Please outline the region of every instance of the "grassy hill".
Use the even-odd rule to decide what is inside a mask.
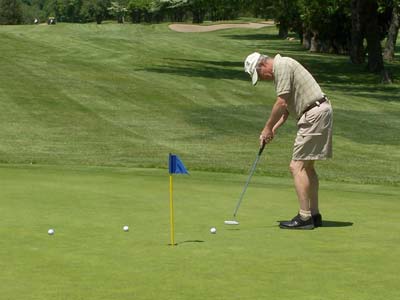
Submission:
[[[0,26],[0,107],[2,114],[0,121],[0,162],[4,164],[35,164],[146,167],[166,168],[168,152],[178,152],[190,170],[202,170],[247,173],[258,149],[258,137],[275,99],[273,83],[263,83],[253,88],[242,67],[244,56],[256,50],[272,55],[278,53],[296,58],[313,73],[333,103],[335,116],[334,135],[334,160],[321,163],[320,174],[322,179],[351,182],[400,184],[400,117],[399,84],[381,85],[378,77],[365,72],[364,67],[351,65],[345,56],[311,54],[303,50],[297,42],[277,39],[274,27],[255,30],[236,29],[200,34],[171,32],[166,25],[93,25],[60,24],[56,26]],[[259,173],[275,176],[289,176],[288,168],[293,140],[296,131],[294,121],[289,121],[266,151]],[[388,67],[397,78],[400,74],[400,64],[397,60]]]

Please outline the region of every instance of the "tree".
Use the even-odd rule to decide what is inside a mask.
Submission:
[[[82,5],[82,0],[65,0],[64,2],[64,6],[65,8],[64,13],[65,21],[68,22],[79,22],[81,21],[81,17],[80,13]]]
[[[365,12],[365,35],[367,43],[368,63],[368,70],[375,73],[381,72],[384,69],[382,53],[382,49],[380,41],[380,36],[378,20],[378,6],[377,1],[371,0],[364,0]]]
[[[97,24],[101,24],[103,20],[107,17],[108,13],[107,9],[110,5],[110,1],[108,0],[87,0],[83,2],[83,4],[80,13],[81,16],[83,21],[86,22],[96,21]]]
[[[358,64],[364,63],[366,54],[368,54],[368,60],[367,67],[370,72],[377,73],[381,73],[383,83],[391,83],[392,81],[387,70],[385,69],[383,61],[381,42],[384,36],[383,27],[379,22],[378,5],[378,1],[372,0],[352,0],[352,42],[350,56],[352,62]],[[367,46],[365,50],[363,44],[364,38],[366,39]]]
[[[192,13],[192,22],[195,23],[203,23],[207,12],[208,10],[207,0],[189,0],[188,2],[188,6],[190,10]]]
[[[0,0],[0,24],[7,25],[12,25],[21,24],[22,22],[22,12],[21,5],[19,1],[20,0]]]
[[[245,12],[249,11],[250,12],[255,16],[253,17],[260,17],[265,19],[272,18],[273,18],[275,13],[276,13],[274,9],[273,2],[276,0],[244,0],[242,6],[242,11]]]
[[[399,25],[400,3],[397,1],[393,1],[393,4],[391,20],[385,47],[383,56],[385,60],[393,60],[394,58],[395,48],[398,34],[399,30]]]
[[[378,20],[378,6],[377,1],[371,0],[352,0],[352,36],[351,41],[352,43],[350,57],[353,63],[358,64],[364,63],[366,51],[368,54],[368,70],[372,72],[381,72],[384,68],[383,64],[382,51],[380,41],[380,36]],[[363,43],[365,37],[367,44],[367,49],[364,49],[364,45]]]
[[[188,0],[153,0],[148,4],[144,13],[144,19],[148,22],[161,22],[167,19],[174,22],[183,22],[187,9]]]
[[[351,7],[352,14],[351,15],[352,26],[351,33],[351,37],[350,58],[353,64],[361,64],[365,62],[365,51],[363,42],[364,38],[364,23],[363,14],[364,16],[363,9],[363,1],[357,0],[352,0]]]
[[[347,51],[350,37],[348,33],[350,28],[349,15],[350,17],[350,10],[346,8],[349,4],[349,0],[334,0],[318,1],[316,0],[310,1],[300,0],[302,11],[301,16],[303,23],[303,31],[308,33],[310,40],[310,51],[315,52],[346,53]]]
[[[62,12],[63,6],[61,1],[53,0],[49,0],[44,3],[43,9],[47,18],[49,16],[54,16],[59,19],[59,18],[62,14]]]
[[[117,18],[117,22],[120,23],[124,23],[124,20],[126,12],[128,11],[127,8],[118,2],[111,2],[111,6],[109,8],[108,6],[108,11]]]
[[[145,13],[149,10],[151,2],[148,0],[131,0],[128,4],[128,10],[131,17],[132,22],[135,23],[140,23]]]
[[[303,35],[303,27],[302,22],[300,17],[301,11],[300,6],[298,0],[273,0],[272,2],[273,6],[273,10],[275,22],[278,24],[279,31],[279,35],[281,38],[285,38],[288,36],[288,32],[291,31],[297,32],[302,39]]]

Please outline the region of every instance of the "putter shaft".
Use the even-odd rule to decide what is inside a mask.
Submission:
[[[259,160],[264,149],[266,144],[264,143],[260,148],[256,158],[251,169],[250,173],[243,190],[240,196],[234,211],[233,217],[236,218],[237,213],[243,199],[245,193],[252,177],[255,171]]]

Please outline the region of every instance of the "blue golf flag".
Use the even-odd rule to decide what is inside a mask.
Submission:
[[[170,154],[169,157],[169,173],[172,174],[189,174],[185,167],[183,163],[177,155]]]
[[[170,180],[169,178],[170,184],[169,188],[170,192],[170,224],[171,230],[170,228],[171,236],[171,244],[169,245],[173,246],[177,244],[175,244],[174,231],[174,215],[173,194],[173,174],[189,174],[184,165],[177,155],[174,155],[170,153],[169,156],[169,174]]]

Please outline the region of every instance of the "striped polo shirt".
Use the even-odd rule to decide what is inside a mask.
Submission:
[[[288,94],[288,110],[291,115],[296,116],[297,119],[301,117],[303,111],[311,104],[318,100],[322,99],[324,95],[319,85],[313,77],[300,63],[293,59],[288,57],[283,57],[278,54],[274,58],[273,69],[275,88],[277,96]]]

